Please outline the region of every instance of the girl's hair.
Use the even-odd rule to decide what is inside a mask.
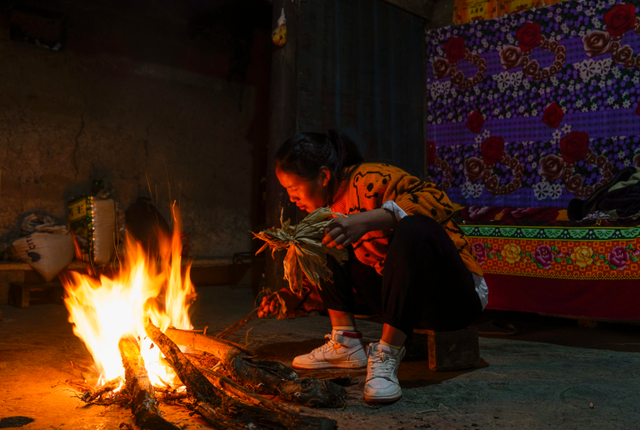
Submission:
[[[329,185],[332,198],[345,175],[344,168],[358,164],[365,161],[355,143],[341,132],[330,129],[323,134],[310,132],[298,133],[292,136],[281,145],[276,153],[276,165],[285,172],[291,173],[308,180],[312,180],[318,177],[323,167],[329,168],[331,175]]]

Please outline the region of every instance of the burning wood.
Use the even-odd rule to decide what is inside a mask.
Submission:
[[[328,380],[320,380],[313,378],[300,378],[297,372],[285,366],[281,363],[268,361],[252,361],[247,351],[229,341],[215,338],[196,333],[169,328],[164,333],[177,344],[210,353],[222,363],[227,374],[234,380],[245,386],[253,387],[257,393],[267,395],[275,395],[292,402],[313,407],[322,407],[337,408],[344,407],[346,400],[346,389]]]
[[[84,393],[81,399],[87,403],[91,403],[98,399],[103,395],[111,392],[119,388],[123,381],[121,377],[116,378],[107,382],[103,385],[97,389]]]
[[[160,394],[158,398],[167,401],[186,399],[191,400],[186,406],[212,423],[216,428],[233,429],[295,429],[328,430],[337,427],[334,420],[300,414],[288,407],[280,405],[253,392],[223,375],[206,368],[200,369],[187,358],[173,341],[148,320],[144,327],[148,337],[164,354],[168,363],[188,390],[184,393],[169,392]],[[343,406],[346,394],[343,388],[328,381],[318,381],[308,377],[299,382],[296,372],[279,363],[271,362],[251,362],[247,350],[228,341],[224,341],[197,334],[194,342],[182,337],[196,333],[168,328],[169,334],[185,343],[208,350],[227,368],[237,369],[234,375],[237,379],[244,375],[244,383],[252,387],[261,379],[260,386],[272,385],[270,389],[263,388],[261,392],[271,394],[284,390],[279,396],[292,398],[300,403],[318,406],[339,402]],[[149,379],[138,343],[133,336],[122,336],[118,345],[125,372],[124,389],[114,395],[114,402],[129,405],[135,418],[136,423],[141,429],[177,430],[176,426],[161,417],[155,391]],[[288,385],[297,387],[302,391],[308,391],[309,383],[314,381],[338,393],[338,396],[314,399],[315,392],[291,396],[292,389],[287,390]],[[106,383],[100,388],[85,394],[82,398],[87,404],[120,387],[123,380],[119,377]]]
[[[222,428],[237,429],[255,428],[260,429],[271,429],[275,428],[290,429],[334,429],[337,421],[319,417],[304,416],[292,411],[281,408],[276,410],[259,407],[228,395],[222,390],[215,387],[184,355],[173,341],[148,320],[145,326],[146,334],[158,346],[189,392],[197,400],[191,407],[213,424]],[[259,401],[265,406],[272,406],[273,402],[264,399]],[[255,400],[257,395],[250,396]]]
[[[156,401],[153,387],[150,381],[138,346],[134,338],[128,336],[120,339],[119,346],[125,371],[126,388],[131,397],[131,401],[130,406],[137,425],[143,429],[160,430],[179,430],[179,428],[162,418]]]
[[[195,291],[189,279],[189,266],[182,270],[179,221],[176,217],[171,241],[162,240],[157,258],[150,259],[141,246],[128,237],[126,253],[117,273],[111,279],[102,275],[99,279],[72,272],[64,282],[67,294],[65,300],[76,335],[82,339],[90,352],[100,373],[101,387],[84,394],[81,398],[88,403],[106,404],[103,398],[108,394],[110,403],[127,404],[133,413],[137,425],[144,429],[177,430],[176,426],[163,418],[158,407],[158,400],[177,403],[203,416],[216,428],[233,429],[333,429],[337,423],[333,420],[302,415],[288,407],[281,406],[259,394],[277,394],[282,398],[306,405],[332,407],[344,405],[346,394],[343,388],[324,381],[300,379],[296,373],[278,363],[254,362],[250,360],[251,353],[238,345],[218,339],[207,350],[216,351],[215,356],[230,379],[206,368],[206,376],[182,353],[177,345],[163,333],[169,326],[187,330],[193,328],[188,316],[188,310]],[[188,332],[172,329],[167,332],[176,337],[181,345],[191,345],[178,337]],[[213,338],[197,334],[193,345],[206,341]],[[179,384],[178,378],[186,387],[186,392],[173,389]],[[162,391],[156,398],[154,385]],[[245,387],[258,387],[258,394]],[[123,380],[124,388],[118,392]]]

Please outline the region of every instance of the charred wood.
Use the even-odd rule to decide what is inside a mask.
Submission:
[[[294,413],[294,411],[288,407],[280,405],[275,402],[257,394],[255,392],[251,391],[223,375],[211,369],[198,366],[196,367],[218,388],[234,396],[239,398],[243,401],[256,405],[276,410],[281,410],[286,413]],[[193,360],[193,355],[189,358]]]
[[[158,392],[156,389],[156,397],[158,402],[165,403],[170,403],[179,401],[183,399],[187,399],[189,396],[187,392],[173,392],[169,391],[163,392]]]
[[[267,430],[276,429],[310,429],[327,430],[336,428],[336,421],[319,417],[305,416],[279,407],[275,409],[268,409],[269,402],[266,398],[262,403],[263,407],[259,407],[228,395],[223,389],[217,388],[197,369],[179,349],[173,341],[148,320],[145,326],[146,334],[160,349],[189,392],[197,400],[191,407],[218,429],[263,429]]]
[[[90,391],[85,392],[80,399],[87,403],[91,403],[103,395],[112,391],[118,388],[122,381],[121,376],[107,382],[103,385],[97,389]]]
[[[295,403],[312,407],[340,408],[346,405],[346,389],[328,380],[322,380],[306,377],[302,378],[296,371],[278,362],[253,360],[246,349],[242,349],[228,341],[196,333],[169,328],[165,333],[176,344],[207,352],[211,354],[222,363],[227,374],[234,380],[242,385],[251,387],[258,394],[278,396],[283,399]]]
[[[128,336],[120,339],[118,344],[125,370],[125,386],[131,397],[130,407],[135,419],[136,424],[142,429],[155,430],[179,430],[179,428],[162,418],[154,393],[153,387],[149,379],[139,347],[136,341],[133,337]]]

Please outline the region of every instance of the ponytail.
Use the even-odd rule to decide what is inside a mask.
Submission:
[[[356,165],[364,161],[359,149],[355,143],[341,132],[329,128],[324,134],[308,132],[293,135],[282,144],[276,153],[276,163],[282,170],[296,175],[308,180],[312,180],[318,177],[323,167],[332,171],[329,185],[333,195],[345,176],[345,168]]]
[[[364,160],[357,146],[353,141],[343,134],[333,129],[329,129],[324,133],[335,149],[337,157],[337,164],[342,168],[338,169],[342,172],[344,167],[356,165],[364,161]]]

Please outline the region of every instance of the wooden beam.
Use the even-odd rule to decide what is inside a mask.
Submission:
[[[427,0],[383,0],[401,9],[425,19],[425,20],[430,21],[432,18],[432,13],[434,6],[435,1]]]

